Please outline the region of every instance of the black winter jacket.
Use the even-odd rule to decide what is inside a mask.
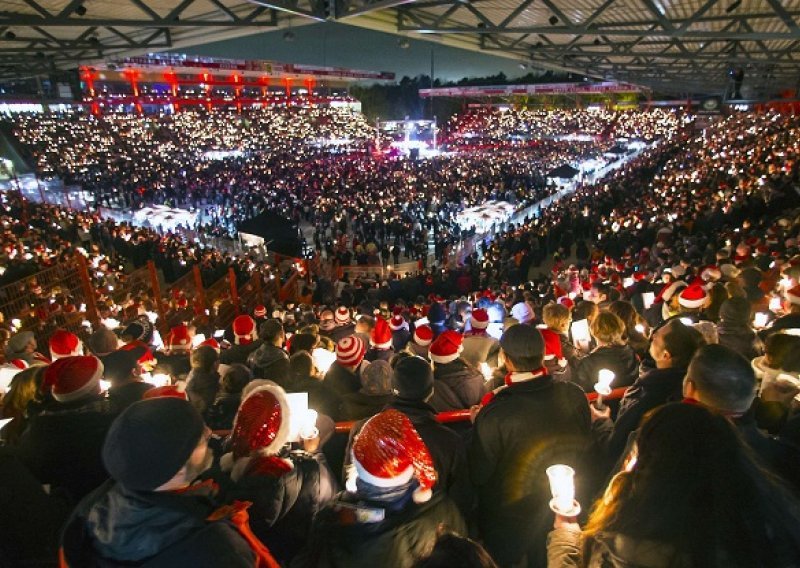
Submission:
[[[287,377],[289,372],[289,357],[285,350],[268,343],[265,343],[257,349],[249,354],[247,364],[253,372],[255,378],[263,379],[267,379],[279,382]]]
[[[485,380],[480,371],[468,365],[464,360],[459,358],[450,363],[434,365],[434,392],[429,404],[438,412],[441,412],[469,408],[473,405],[478,404],[485,393]]]
[[[361,369],[363,368],[364,363],[358,366],[355,373],[351,372],[336,361],[330,367],[326,373],[324,383],[341,396],[358,391],[361,387],[360,378]]]
[[[627,345],[600,346],[579,362],[572,380],[587,392],[594,392],[594,386],[598,379],[600,369],[607,369],[615,372],[615,378],[611,384],[612,389],[632,385],[639,376],[639,361],[633,348]]]

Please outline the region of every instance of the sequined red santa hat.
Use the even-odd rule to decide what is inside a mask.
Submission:
[[[389,320],[389,326],[392,331],[398,331],[408,327],[408,325],[404,318],[400,314],[396,314]]]
[[[231,478],[239,478],[251,456],[255,453],[262,456],[275,456],[290,439],[291,409],[285,392],[280,386],[268,384],[252,390],[242,402],[235,418],[230,440],[231,452],[223,456],[220,463],[223,470],[231,472]]]
[[[355,439],[351,452],[352,462],[358,479],[370,485],[381,488],[401,487],[415,478],[419,485],[413,492],[414,503],[423,503],[430,500],[437,477],[430,452],[407,416],[397,410],[389,409],[374,416],[367,421]]]
[[[360,338],[354,335],[343,338],[337,342],[336,349],[336,358],[338,363],[343,366],[350,367],[357,367],[362,361],[366,352],[366,343]]]
[[[432,343],[433,339],[433,333],[431,328],[427,325],[422,325],[417,327],[416,327],[412,338],[414,343],[422,347],[428,346]]]
[[[238,345],[246,345],[257,339],[256,324],[254,319],[247,315],[240,315],[235,318],[232,325],[232,329],[235,339],[235,343]]]
[[[254,309],[253,315],[257,318],[265,318],[267,314],[267,310],[265,306],[263,305],[257,305]]]
[[[171,329],[167,338],[167,345],[170,350],[187,350],[191,349],[191,337],[188,329],[186,325],[180,325],[174,327]]]
[[[429,357],[434,363],[441,364],[446,364],[455,361],[460,355],[463,350],[462,337],[459,333],[451,330],[446,330],[435,339],[431,345],[429,351]]]
[[[479,308],[472,311],[470,318],[471,329],[486,329],[489,324],[489,316],[487,311],[483,308]]]
[[[49,347],[51,354],[51,360],[56,360],[65,357],[70,357],[83,355],[83,345],[79,338],[74,334],[62,329],[55,331],[49,340]]]
[[[351,319],[350,312],[348,308],[344,306],[339,306],[334,313],[334,319],[337,325],[346,325],[350,323]]]
[[[557,333],[547,328],[540,328],[539,330],[544,340],[545,348],[545,352],[544,359],[547,361],[555,360],[561,368],[566,367],[567,361],[563,356],[563,352],[560,338]]]
[[[392,334],[389,326],[385,319],[378,317],[370,336],[370,345],[378,349],[389,349],[392,345]]]
[[[72,356],[59,359],[48,366],[44,372],[43,381],[43,389],[49,388],[54,399],[63,403],[73,402],[100,393],[100,380],[103,376],[104,368],[102,362],[95,356]]]
[[[706,290],[701,286],[695,284],[688,286],[681,291],[678,298],[678,301],[681,306],[688,309],[697,309],[702,307],[705,303],[708,297]]]

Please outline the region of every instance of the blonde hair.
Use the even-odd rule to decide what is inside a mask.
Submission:
[[[571,319],[571,312],[566,306],[556,303],[551,303],[544,306],[542,315],[544,323],[546,324],[548,328],[558,333],[565,333],[568,331]]]
[[[621,345],[625,343],[623,339],[626,330],[624,322],[616,315],[607,311],[602,311],[590,322],[590,331],[592,336],[599,342],[611,345]]]

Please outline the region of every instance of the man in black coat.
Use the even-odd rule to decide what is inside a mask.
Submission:
[[[430,348],[429,355],[434,364],[434,394],[429,404],[438,412],[465,409],[479,403],[485,392],[485,379],[479,370],[469,365],[460,355],[463,350],[461,335],[451,330],[446,330],[435,339]]]
[[[247,364],[253,372],[255,378],[269,379],[279,383],[284,382],[288,375],[289,357],[283,348],[286,338],[285,332],[281,321],[273,318],[265,321],[261,326],[259,331],[263,344],[248,355]]]
[[[548,506],[551,495],[545,470],[553,464],[570,464],[578,473],[578,499],[588,489],[583,464],[591,443],[589,409],[584,393],[575,384],[555,382],[543,367],[544,342],[538,330],[532,326],[516,325],[506,331],[500,341],[500,358],[509,372],[504,385],[495,391],[484,407],[473,407],[474,430],[468,453],[468,462],[471,478],[479,493],[479,527],[486,547],[500,566],[546,566],[546,536],[552,525],[552,514]]]
[[[103,460],[112,478],[80,503],[65,526],[61,542],[62,567],[97,566],[145,566],[149,568],[187,566],[212,568],[223,564],[230,567],[279,566],[267,549],[250,532],[245,504],[237,502],[227,507],[219,507],[214,483],[191,483],[212,464],[212,455],[208,447],[209,431],[204,425],[201,417],[188,401],[165,397],[135,402],[114,421],[103,448]]]

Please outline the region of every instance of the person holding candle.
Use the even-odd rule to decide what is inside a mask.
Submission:
[[[627,343],[625,339],[625,324],[619,317],[608,311],[601,311],[598,315],[590,324],[590,332],[598,346],[593,351],[579,362],[574,377],[574,382],[583,388],[585,392],[593,392],[593,387],[597,380],[600,369],[608,369],[615,373],[615,379],[610,387],[615,388],[631,385],[638,377],[639,360],[635,352]]]
[[[570,464],[579,471],[590,445],[590,423],[589,410],[583,392],[574,384],[554,381],[544,367],[545,344],[540,331],[532,326],[516,325],[506,330],[500,341],[500,359],[508,371],[505,383],[484,406],[473,408],[474,428],[468,452],[468,465],[473,484],[477,487],[479,502],[479,527],[485,546],[500,566],[544,566],[544,544],[549,518],[545,513],[550,496],[547,480],[539,474],[552,463]],[[583,489],[589,489],[586,477],[581,480]]]
[[[745,446],[727,419],[700,406],[674,402],[652,411],[643,422],[636,448],[626,462],[623,470],[612,479],[603,497],[595,504],[585,529],[581,530],[574,518],[557,515],[547,543],[548,568],[645,566],[652,567],[792,567],[800,563],[800,501],[780,481],[762,468]]]
[[[731,348],[750,360],[763,353],[763,344],[752,327],[753,322],[750,302],[744,298],[728,298],[722,305],[720,309],[720,320],[717,326],[717,333],[719,340],[719,344]]]

